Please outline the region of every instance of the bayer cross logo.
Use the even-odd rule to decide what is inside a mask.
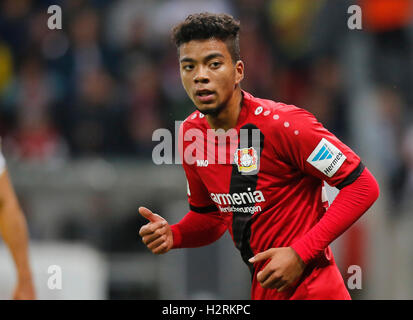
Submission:
[[[319,161],[326,159],[330,159],[333,157],[334,153],[330,150],[326,144],[324,144],[320,151],[317,153],[315,157],[311,160],[312,162]]]
[[[237,165],[239,173],[240,172],[247,172],[245,173],[251,172],[255,170],[257,170],[257,164],[258,156],[256,150],[252,147],[248,148],[237,149],[235,153],[234,154],[234,161]]]

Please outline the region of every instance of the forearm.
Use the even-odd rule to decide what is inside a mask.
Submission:
[[[200,214],[190,210],[180,222],[171,226],[174,240],[173,248],[190,248],[204,246],[214,242],[222,236],[227,229],[226,221],[217,213]]]
[[[15,263],[19,280],[23,280],[31,278],[31,276],[28,258],[28,236],[26,222],[21,211],[17,208],[11,208],[0,214],[0,231],[3,239],[9,249]]]
[[[26,220],[21,210],[16,197],[11,187],[6,172],[0,178],[0,233],[11,254],[16,266],[18,281],[22,280],[31,279],[31,275],[28,258],[28,234]]]
[[[345,231],[366,212],[379,196],[379,188],[376,181],[367,168],[365,168],[362,174],[351,184],[343,188],[339,193],[325,214],[316,225],[312,228],[301,238],[291,246],[299,255],[306,264],[319,254],[333,241]]]

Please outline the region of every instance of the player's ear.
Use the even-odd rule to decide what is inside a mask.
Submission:
[[[235,82],[237,86],[243,79],[244,77],[244,65],[243,61],[239,60],[238,60],[235,65]]]

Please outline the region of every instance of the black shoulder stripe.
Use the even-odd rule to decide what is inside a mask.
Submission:
[[[361,174],[363,171],[365,167],[365,166],[360,160],[360,163],[354,171],[349,175],[340,183],[336,186],[336,188],[341,189],[348,185],[349,185],[355,181]]]
[[[208,213],[218,211],[218,208],[214,205],[207,206],[203,207],[197,207],[190,204],[189,205],[191,210],[197,213]]]

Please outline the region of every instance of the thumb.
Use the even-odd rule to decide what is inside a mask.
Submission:
[[[250,263],[254,263],[260,261],[268,259],[274,254],[275,248],[272,248],[257,254],[253,257],[248,260]]]
[[[164,219],[158,215],[153,213],[152,211],[144,207],[139,207],[139,213],[145,218],[151,222],[154,222],[163,221]]]

